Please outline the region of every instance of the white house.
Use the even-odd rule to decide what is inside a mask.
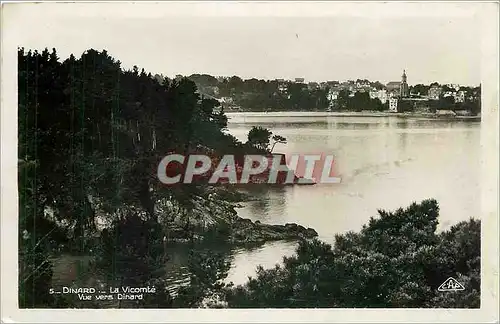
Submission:
[[[377,94],[378,99],[383,103],[381,104],[385,104],[386,103],[388,99],[388,95],[386,90],[383,89],[378,91],[378,96]]]
[[[465,100],[465,91],[456,91],[458,92],[454,93],[455,102],[464,102]]]
[[[442,92],[442,88],[438,86],[432,86],[428,91],[428,98],[434,100],[438,100]]]
[[[330,89],[327,95],[327,99],[330,101],[336,100],[338,99],[339,91],[337,90]]]
[[[389,110],[392,112],[397,112],[398,100],[397,98],[390,98],[389,101]]]

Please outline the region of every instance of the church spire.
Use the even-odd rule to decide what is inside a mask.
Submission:
[[[408,85],[407,83],[407,79],[406,70],[404,69],[403,71],[401,84],[400,87],[400,97],[404,98],[407,97],[408,97],[409,93]]]

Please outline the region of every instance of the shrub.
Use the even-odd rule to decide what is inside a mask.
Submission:
[[[446,232],[436,234],[439,210],[437,201],[430,199],[393,212],[379,211],[379,217],[370,219],[369,223],[358,233],[351,232],[337,236],[334,247],[315,239],[311,241],[302,241],[297,248],[296,255],[284,259],[283,265],[268,270],[258,267],[256,278],[250,278],[246,284],[228,290],[227,299],[229,307],[346,307],[449,307],[474,308],[479,307],[480,295],[480,221],[474,220],[459,223]],[[458,292],[440,292],[436,289],[449,277],[453,277],[463,284],[467,290]]]

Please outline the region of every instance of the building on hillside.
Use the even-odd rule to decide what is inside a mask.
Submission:
[[[339,91],[332,89],[330,89],[327,95],[327,99],[330,101],[336,100],[338,99]]]
[[[387,91],[385,90],[380,90],[372,89],[369,93],[371,99],[379,99],[383,105],[384,104],[386,103],[388,98]]]
[[[405,98],[409,97],[409,87],[407,83],[407,77],[405,69],[403,72],[401,81],[392,81],[388,83],[387,82],[386,89],[388,93],[401,98]]]
[[[327,99],[329,103],[329,108],[330,112],[331,110],[335,105],[335,103],[338,99],[339,92],[338,90],[330,89],[327,95]]]
[[[303,78],[295,78],[295,83],[304,83],[305,79]]]
[[[428,91],[428,98],[432,100],[438,100],[442,92],[442,87],[433,85]]]
[[[382,104],[384,104],[386,103],[388,99],[388,95],[386,90],[379,90],[377,94],[377,98],[381,101]]]
[[[465,100],[465,91],[457,91],[457,93],[456,91],[454,95],[455,101],[455,102],[459,103],[463,103]]]
[[[398,99],[396,98],[390,98],[389,101],[389,110],[392,112],[397,112],[398,110]]]
[[[400,82],[398,81],[392,81],[386,84],[386,90],[390,93],[399,93],[400,86]]]
[[[356,82],[355,86],[358,88],[367,88],[371,86],[369,81],[367,80],[360,80]]]

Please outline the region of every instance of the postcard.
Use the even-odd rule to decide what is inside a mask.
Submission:
[[[498,2],[206,2],[48,2],[2,3],[1,201],[2,247],[2,322],[68,322],[378,322],[498,322],[498,269],[498,109],[499,105]]]

